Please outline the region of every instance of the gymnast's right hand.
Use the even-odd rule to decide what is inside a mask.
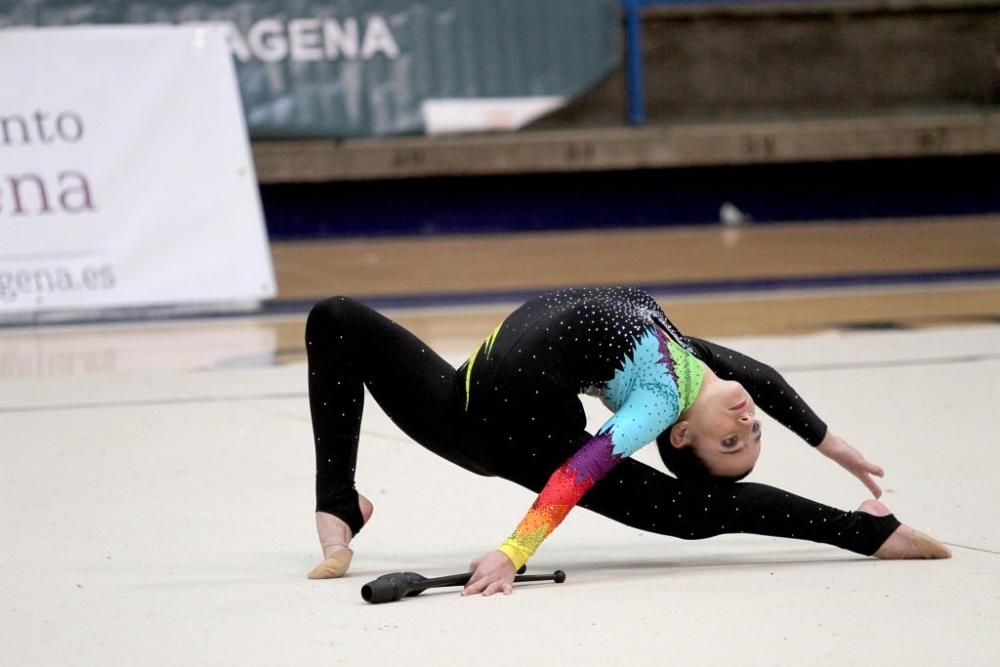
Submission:
[[[481,593],[486,597],[495,593],[511,594],[513,581],[516,575],[516,568],[508,556],[502,551],[496,550],[487,553],[473,561],[470,566],[471,577],[462,592],[463,596]]]

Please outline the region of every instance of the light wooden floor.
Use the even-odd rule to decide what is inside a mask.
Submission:
[[[672,228],[415,238],[370,239],[274,244],[273,255],[282,299],[309,301],[337,293],[392,303],[391,298],[430,294],[469,305],[447,308],[387,308],[395,318],[436,347],[471,349],[527,292],[577,285],[648,284],[681,329],[702,337],[801,333],[835,328],[926,325],[1000,319],[1000,216],[988,217],[762,226]],[[301,348],[301,320],[278,325],[280,348],[286,356]],[[993,280],[943,280],[943,272],[993,271]],[[837,286],[837,279],[853,278],[859,283],[851,287]],[[759,286],[766,279],[774,279],[774,287]]]
[[[600,284],[658,284],[862,274],[919,273],[957,269],[1000,268],[1000,220],[1000,216],[957,219],[929,219],[883,222],[753,225],[738,227],[695,227],[514,234],[348,240],[274,244],[273,254],[282,298],[310,298],[332,293],[374,296],[398,294],[532,290],[569,285]]]

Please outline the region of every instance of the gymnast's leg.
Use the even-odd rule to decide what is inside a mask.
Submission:
[[[360,531],[371,512],[371,504],[355,490],[355,473],[365,386],[387,415],[413,440],[447,459],[481,474],[489,474],[486,466],[464,444],[462,433],[462,404],[457,394],[454,368],[409,332],[365,305],[344,297],[335,297],[316,304],[309,316],[305,332],[309,371],[309,393],[316,459],[316,498],[317,524],[326,557],[347,550],[337,558],[343,562],[310,576],[338,576],[347,570],[350,554],[346,544]]]
[[[580,505],[627,525],[647,531],[688,539],[701,539],[725,533],[748,533],[806,540],[828,544],[865,555],[874,555],[902,524],[892,515],[876,516],[868,511],[843,511],[764,484],[744,482],[684,482],[635,460],[626,459],[582,498]]]

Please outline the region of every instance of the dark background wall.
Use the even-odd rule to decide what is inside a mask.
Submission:
[[[645,86],[650,121],[701,120],[880,111],[940,110],[1000,105],[1000,2],[985,0],[935,2],[848,2],[750,3],[741,5],[649,7],[643,11]],[[626,108],[624,67],[620,67],[607,81],[564,110],[547,118],[541,126],[621,124]]]
[[[758,223],[979,214],[1000,211],[998,120],[1000,116],[1000,0],[940,0],[909,2],[799,2],[783,4],[763,0],[734,5],[687,4],[643,9],[644,58],[648,120],[643,130],[628,129],[625,65],[569,106],[520,132],[486,137],[416,137],[353,143],[319,142],[258,147],[258,173],[268,175],[261,193],[273,237],[501,231],[682,224],[718,224],[722,204],[731,203]],[[737,154],[724,147],[743,135],[753,146],[772,136],[775,156],[759,151]],[[629,165],[622,155],[661,155]],[[421,157],[419,164],[395,160],[395,154]],[[581,163],[579,146],[590,147]]]

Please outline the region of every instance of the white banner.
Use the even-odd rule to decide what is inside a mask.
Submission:
[[[0,313],[256,301],[275,295],[275,284],[245,123],[224,30],[214,26],[182,27],[158,26],[92,27],[0,30],[0,286]]]

